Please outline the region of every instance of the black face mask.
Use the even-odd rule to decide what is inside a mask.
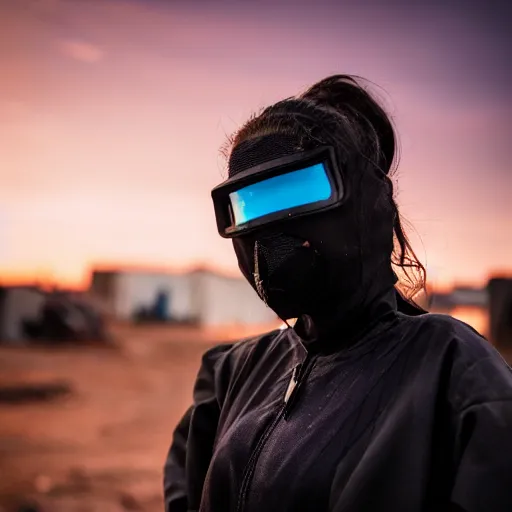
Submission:
[[[273,233],[260,233],[255,240],[239,239],[233,242],[241,269],[247,279],[253,286],[262,300],[283,319],[293,318],[306,311],[311,311],[313,305],[310,299],[321,295],[326,281],[326,266],[319,252],[311,246],[310,242],[298,236],[282,233]]]
[[[352,312],[376,294],[393,288],[395,280],[390,261],[393,244],[393,223],[394,215],[384,181],[370,164],[360,161],[349,165],[344,171],[349,181],[349,196],[343,205],[336,209],[280,222],[232,240],[241,271],[260,297],[283,320],[308,315],[312,317],[329,316]],[[290,154],[301,150],[287,139],[274,135],[268,135],[241,144],[233,151],[230,161],[230,174],[244,170],[263,161]]]

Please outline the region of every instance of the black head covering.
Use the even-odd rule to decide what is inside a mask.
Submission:
[[[229,177],[265,162],[324,146],[334,147],[338,166],[343,178],[346,198],[338,208],[276,223],[233,240],[234,247],[241,271],[262,298],[282,319],[310,318],[301,324],[311,326],[321,335],[342,325],[349,330],[357,330],[385,310],[396,311],[397,304],[417,314],[424,311],[417,310],[393,289],[397,278],[391,266],[395,217],[397,213],[392,196],[393,188],[387,175],[394,153],[394,137],[392,128],[384,114],[368,95],[341,77],[325,80],[301,97],[284,100],[269,107],[240,131],[229,159]],[[326,93],[329,100],[322,99]]]
[[[393,288],[396,279],[390,264],[393,245],[393,224],[394,216],[389,199],[389,190],[379,171],[363,158],[345,159],[341,166],[347,189],[347,199],[340,208],[278,223],[272,226],[234,240],[234,246],[241,271],[266,303],[283,319],[296,318],[304,314],[314,316],[339,315],[341,311],[352,312],[374,296]],[[297,153],[307,149],[299,138],[273,133],[245,141],[234,148],[229,163],[229,171],[231,176],[263,162]]]

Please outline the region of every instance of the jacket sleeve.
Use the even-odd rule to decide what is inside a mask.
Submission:
[[[493,348],[493,353],[488,353],[486,357],[466,367],[459,380],[453,400],[459,405],[455,416],[456,440],[454,457],[456,468],[451,500],[466,512],[512,512],[512,372]]]
[[[198,509],[204,480],[210,463],[220,412],[218,365],[232,346],[227,344],[215,347],[204,354],[194,387],[193,394],[193,403],[175,428],[171,444],[164,467],[164,496],[166,512],[185,512]]]

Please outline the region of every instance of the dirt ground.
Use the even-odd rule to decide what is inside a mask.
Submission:
[[[41,510],[55,512],[115,512],[123,510],[162,511],[162,468],[174,426],[191,402],[191,394],[201,355],[210,346],[233,337],[235,333],[207,333],[185,328],[137,327],[116,327],[116,347],[16,348],[0,348],[0,386],[19,384],[56,382],[71,386],[71,394],[41,403],[0,405],[0,511],[18,510],[21,500],[34,499],[41,504]]]
[[[77,512],[162,511],[162,469],[174,426],[190,404],[192,388],[202,353],[210,346],[226,340],[245,336],[249,332],[207,333],[185,328],[133,327],[118,326],[113,330],[116,340],[115,347],[17,348],[0,348],[0,387],[17,384],[57,382],[71,387],[71,393],[48,402],[24,404],[0,404],[0,512],[18,512],[21,503],[33,500],[40,504],[42,512]],[[511,362],[511,354],[503,354]]]

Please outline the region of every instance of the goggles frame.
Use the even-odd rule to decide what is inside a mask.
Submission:
[[[342,204],[346,196],[346,190],[342,173],[337,164],[334,147],[330,146],[325,146],[309,151],[268,161],[250,168],[226,180],[211,191],[211,196],[213,201],[218,231],[222,238],[233,238],[245,235],[266,225],[329,210]],[[331,196],[327,199],[289,208],[266,214],[238,225],[234,224],[230,194],[251,185],[268,179],[295,171],[299,171],[318,164],[322,164],[331,187]]]

